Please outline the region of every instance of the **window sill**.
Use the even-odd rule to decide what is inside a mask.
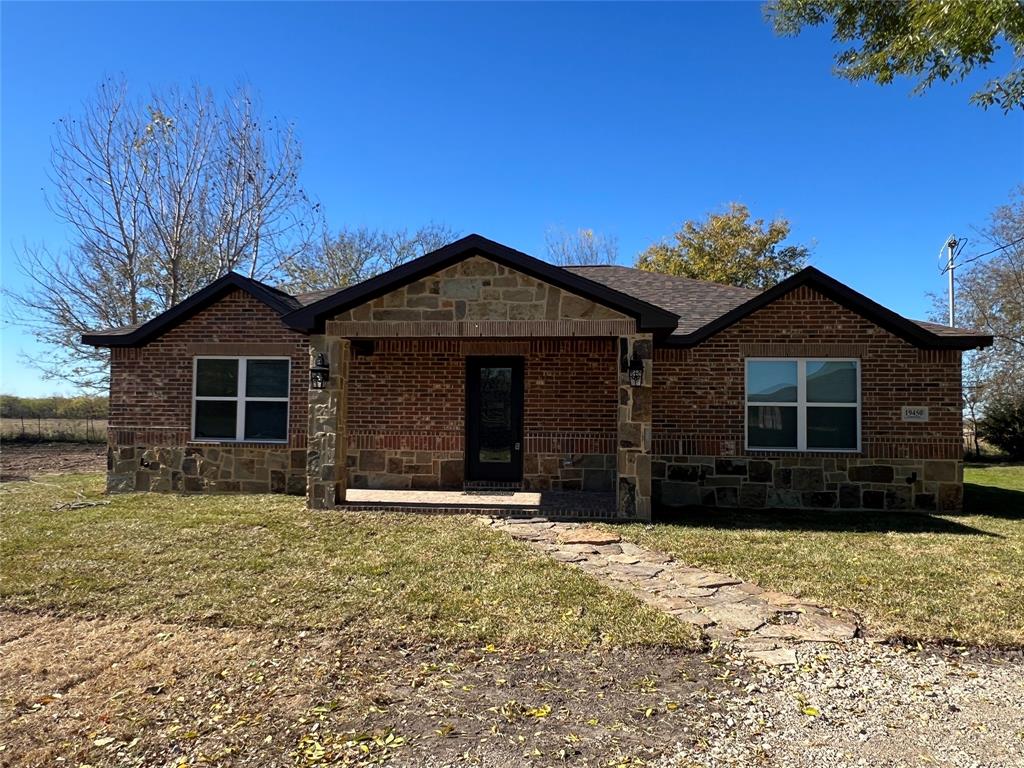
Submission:
[[[265,439],[252,439],[242,440],[220,439],[206,439],[194,438],[189,440],[189,445],[202,446],[252,446],[275,445],[288,445],[288,439],[279,440]]]
[[[776,448],[746,447],[744,450],[749,453],[759,454],[766,453],[781,453],[802,455],[811,454],[847,454],[854,455],[863,453],[862,448],[851,449],[829,448],[810,448],[806,449],[790,448]]]

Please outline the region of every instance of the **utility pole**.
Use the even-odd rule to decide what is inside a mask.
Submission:
[[[946,244],[947,250],[947,264],[946,269],[948,273],[948,287],[949,327],[954,327],[954,271],[955,267],[954,263],[955,253],[958,243],[955,236],[951,236]]]

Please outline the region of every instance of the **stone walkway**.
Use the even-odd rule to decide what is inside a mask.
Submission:
[[[497,517],[480,517],[480,521],[491,528],[503,531],[562,562],[581,569],[613,587],[629,592],[644,602],[699,628],[712,641],[732,644],[748,656],[770,665],[796,664],[795,645],[804,642],[840,642],[858,636],[859,628],[856,616],[848,611],[837,611],[812,601],[799,599],[779,592],[767,591],[756,585],[725,574],[685,566],[666,555],[622,540],[618,534],[577,523],[553,522],[544,518],[521,519]]]

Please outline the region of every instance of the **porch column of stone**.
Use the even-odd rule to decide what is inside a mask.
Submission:
[[[350,342],[330,333],[329,323],[328,333],[310,337],[311,366],[320,351],[325,354],[330,370],[327,386],[323,389],[310,389],[308,403],[307,487],[307,508],[328,508],[344,502],[347,482],[347,383],[349,376]]]
[[[649,520],[652,513],[651,473],[653,340],[650,333],[619,337],[618,351],[620,358],[618,378],[617,461],[617,510],[620,517]],[[643,376],[641,386],[630,385],[628,371],[621,370],[635,357],[643,362]]]

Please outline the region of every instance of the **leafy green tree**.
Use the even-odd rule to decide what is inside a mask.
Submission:
[[[762,219],[751,219],[748,207],[739,203],[730,203],[725,213],[710,213],[704,221],[687,220],[670,241],[652,245],[638,256],[637,267],[646,270],[757,289],[767,289],[805,266],[810,253],[808,247],[797,245],[780,245],[790,234],[790,222],[780,218],[767,223]]]
[[[883,2],[870,2],[863,0],[768,0],[765,13],[779,35],[796,35],[806,27],[832,23],[834,41],[852,45],[836,55],[836,74],[851,81],[870,80],[883,85],[890,84],[898,75],[918,79],[914,93],[923,92],[939,80],[961,81],[971,72],[992,64],[1003,42],[1013,51],[1013,64],[1005,74],[992,79],[971,97],[971,102],[986,108],[995,104],[1007,111],[1024,106],[1024,6],[1021,0],[895,0]]]
[[[977,426],[979,436],[991,445],[1015,459],[1024,458],[1024,397],[1001,396],[993,400],[988,404],[984,413]]]

